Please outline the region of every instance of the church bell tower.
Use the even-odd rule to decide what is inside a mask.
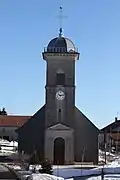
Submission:
[[[75,66],[76,62],[79,58],[80,54],[72,41],[62,35],[62,28],[60,28],[58,37],[53,38],[44,49],[42,53],[43,58],[46,64],[46,74],[45,97],[45,104],[21,127],[17,130],[18,134],[19,150],[30,154],[35,151],[42,162],[46,158],[54,165],[73,164],[76,162],[89,162],[98,163],[98,138],[99,130],[75,105]],[[60,12],[62,9],[60,6]],[[84,160],[82,159],[84,155]]]
[[[46,76],[46,87],[45,85],[46,91],[46,105],[45,122],[45,126],[46,128],[54,125],[58,123],[59,123],[70,126],[71,128],[74,124],[74,116],[75,96],[75,61],[79,59],[79,55],[78,51],[75,46],[71,40],[62,36],[62,28],[60,28],[59,36],[51,40],[48,45],[47,48],[44,48],[43,57],[44,61],[45,59],[47,63]]]
[[[47,48],[44,48],[43,57],[47,64],[46,71],[46,85],[45,87],[46,91],[45,114],[45,157],[55,164],[68,164],[73,163],[74,159],[74,127],[75,123],[74,122],[75,118],[74,114],[75,104],[75,61],[79,59],[79,55],[78,51],[75,46],[71,40],[67,38],[62,36],[62,29],[60,27],[59,36],[53,39],[48,43]]]

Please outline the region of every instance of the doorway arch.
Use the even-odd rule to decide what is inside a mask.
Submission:
[[[63,165],[65,161],[65,140],[63,138],[59,137],[55,139],[54,142],[54,163],[55,165],[60,164],[58,165]]]

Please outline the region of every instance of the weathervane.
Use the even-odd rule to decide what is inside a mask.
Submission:
[[[63,20],[62,22],[63,18],[67,17],[65,16],[63,16],[63,10],[62,6],[60,6],[59,17],[59,21],[60,19],[59,24],[60,22],[59,27],[60,25],[59,33],[59,37],[63,37],[62,36],[63,29],[62,26]]]

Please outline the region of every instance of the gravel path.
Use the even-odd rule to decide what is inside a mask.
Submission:
[[[11,172],[13,171],[11,171],[6,167],[5,166],[0,164],[0,180],[5,180],[3,179],[8,180],[8,179],[11,180],[16,180],[17,179],[15,174],[13,173]]]

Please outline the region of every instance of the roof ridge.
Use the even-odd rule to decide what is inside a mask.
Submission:
[[[31,115],[0,115],[0,117],[31,117],[33,115],[29,116]]]

